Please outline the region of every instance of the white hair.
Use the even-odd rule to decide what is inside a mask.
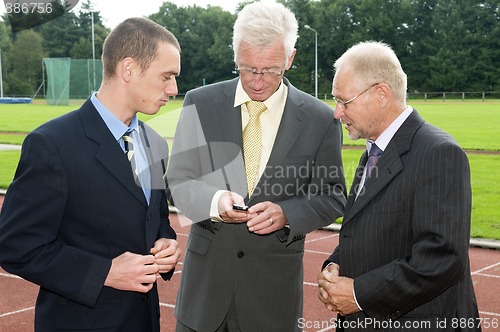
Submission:
[[[282,4],[274,2],[256,2],[246,6],[240,11],[233,27],[233,39],[234,61],[236,63],[241,42],[244,42],[253,47],[262,48],[268,46],[278,37],[282,39],[284,44],[286,65],[288,65],[288,59],[293,53],[296,41],[298,37],[298,24],[294,14]]]

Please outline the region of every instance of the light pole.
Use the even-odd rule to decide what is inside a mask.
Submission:
[[[2,63],[1,52],[1,48],[0,51],[0,98],[3,98],[3,76]]]
[[[316,30],[312,28],[308,25],[304,25],[304,28],[313,31],[315,34],[315,96],[317,99],[318,95],[318,34]]]
[[[95,51],[94,22],[94,7],[93,3],[89,3],[89,9],[91,13],[91,21],[92,41],[92,52],[93,56],[92,60],[93,68],[93,79],[92,94],[96,89],[96,82],[95,63]]]

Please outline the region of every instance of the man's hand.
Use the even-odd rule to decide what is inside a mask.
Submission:
[[[176,240],[172,239],[161,238],[155,242],[154,247],[150,251],[153,256],[154,254],[155,263],[158,267],[158,273],[166,273],[172,270],[180,260],[181,251]]]
[[[220,218],[225,222],[230,223],[243,223],[248,221],[250,217],[249,213],[247,211],[233,210],[233,204],[243,205],[244,199],[241,195],[233,192],[226,192],[219,197],[218,206],[218,210]]]
[[[250,232],[262,235],[264,234],[268,234],[281,229],[288,223],[288,221],[281,208],[278,204],[273,203],[269,201],[267,201],[256,204],[250,208],[248,212],[251,218],[247,221],[247,226]]]
[[[320,283],[323,284],[329,283],[332,278],[339,276],[339,265],[334,263],[330,263],[330,264],[326,266],[323,270],[318,276],[318,282],[319,288],[318,297],[320,301],[324,303],[325,307],[329,310],[333,312],[337,312],[337,308],[331,303],[331,299],[329,294],[324,288],[320,286]]]
[[[319,292],[318,296],[328,309],[334,312],[337,312],[344,316],[354,313],[359,311],[359,310],[354,297],[354,279],[339,276],[339,268],[337,264],[331,264],[322,271],[318,277]]]
[[[142,255],[126,252],[112,259],[112,264],[104,284],[106,286],[120,290],[133,291],[145,293],[152,289],[153,286],[156,281],[159,268],[155,261],[155,257],[152,255]]]

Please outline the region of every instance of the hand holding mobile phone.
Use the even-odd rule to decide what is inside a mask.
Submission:
[[[241,204],[233,204],[233,208],[234,210],[243,211],[248,211],[249,207],[245,205]]]

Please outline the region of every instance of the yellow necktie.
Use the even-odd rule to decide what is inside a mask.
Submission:
[[[259,168],[262,144],[262,130],[260,120],[260,115],[267,109],[263,102],[250,100],[246,105],[250,115],[248,123],[243,132],[243,144],[245,165],[249,197],[252,195],[257,181],[257,176]]]

